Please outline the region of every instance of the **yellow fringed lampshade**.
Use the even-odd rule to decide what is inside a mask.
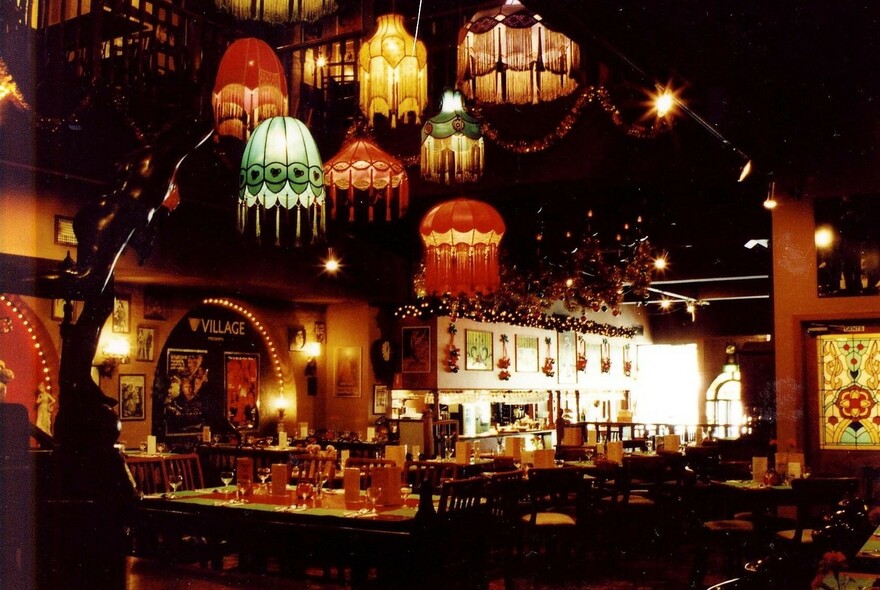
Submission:
[[[253,38],[243,38],[232,43],[225,52],[219,66],[212,97],[216,132],[218,136],[230,136],[245,141],[260,122],[271,117],[288,115],[288,93],[286,80],[281,62],[270,46],[261,40]]]
[[[258,20],[276,24],[281,24],[295,22],[313,22],[336,11],[338,6],[335,0],[214,0],[217,7],[228,12],[238,19],[247,20]]]
[[[240,168],[238,226],[240,233],[249,233],[252,227],[256,238],[262,240],[263,234],[270,233],[274,225],[275,246],[286,245],[292,241],[292,245],[299,246],[308,235],[313,243],[322,240],[325,234],[326,220],[324,174],[318,149],[307,127],[300,121],[292,117],[273,117],[262,122],[254,131],[245,148]],[[274,224],[266,213],[275,210]],[[292,238],[283,236],[293,233]]]
[[[500,7],[478,12],[460,32],[458,48],[458,74],[457,83],[465,96],[487,103],[527,104],[553,100],[572,93],[577,87],[576,73],[580,66],[580,47],[563,34],[548,29],[542,22],[541,17],[522,6],[518,0],[507,0]]]
[[[378,16],[376,34],[361,47],[359,57],[360,81],[360,107],[371,123],[377,113],[389,118],[392,127],[396,125],[398,119],[414,112],[416,123],[420,122],[421,112],[427,100],[427,53],[424,43],[417,41],[404,29],[403,16],[396,14]]]
[[[422,143],[420,167],[422,178],[428,181],[450,184],[454,182],[475,182],[482,176],[484,161],[484,144],[479,120],[464,111],[461,94],[457,91],[448,90],[444,92],[440,113],[427,121],[422,128]]]
[[[324,168],[325,181],[331,202],[331,218],[336,219],[340,208],[340,191],[345,193],[344,206],[348,208],[348,220],[353,223],[356,219],[356,210],[359,204],[363,204],[367,209],[367,220],[373,222],[375,214],[374,210],[377,204],[383,204],[385,209],[385,220],[391,222],[396,203],[396,218],[403,216],[408,206],[409,194],[409,182],[403,164],[368,140],[360,138],[349,142],[338,153],[325,163]],[[360,191],[361,198],[355,191]]]
[[[484,202],[463,198],[456,198],[433,207],[424,217],[420,226],[420,234],[425,246],[425,262],[424,291],[428,294],[464,294],[472,296],[478,293],[486,294],[497,290],[500,282],[498,247],[506,229],[503,219],[495,209]]]

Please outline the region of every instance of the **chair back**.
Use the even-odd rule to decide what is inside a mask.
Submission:
[[[586,461],[589,453],[591,457],[596,449],[596,445],[568,445],[560,444],[556,446],[556,459],[564,461]]]
[[[496,525],[507,526],[516,521],[519,515],[521,502],[525,491],[524,473],[521,469],[512,471],[496,472],[485,476],[487,483],[487,499],[489,512]]]
[[[368,487],[372,485],[372,470],[377,467],[397,466],[396,460],[386,459],[359,457],[348,457],[345,462],[344,468],[355,468],[359,469],[362,475],[362,482]]]
[[[704,446],[687,447],[685,450],[685,463],[694,473],[695,477],[701,481],[708,481],[717,474],[720,458],[717,447],[706,445]]]
[[[449,516],[455,513],[484,511],[487,506],[483,501],[486,497],[487,483],[486,478],[480,476],[472,478],[442,481],[440,500],[438,508],[438,516]]]
[[[204,487],[204,480],[199,457],[196,453],[183,454],[166,456],[163,460],[164,464],[166,479],[166,491],[171,491],[171,487],[167,483],[167,476],[173,474],[180,474],[184,481],[178,490],[192,490]]]
[[[438,489],[443,481],[450,479],[457,479],[458,470],[456,465],[452,463],[433,461],[407,461],[404,466],[403,477],[404,481],[412,485],[415,489],[425,480],[429,481],[434,489]]]
[[[336,466],[336,457],[332,456],[314,455],[303,456],[296,459],[299,469],[298,482],[306,482],[316,484],[323,478],[327,481],[331,481],[335,478]]]
[[[795,500],[797,512],[797,521],[793,541],[800,543],[805,529],[812,528],[819,528],[822,523],[822,517],[835,511],[838,503],[844,499],[855,496],[858,492],[860,483],[857,477],[819,477],[814,476],[807,478],[796,478],[791,481],[792,489]]]
[[[536,523],[538,512],[562,512],[573,513],[577,516],[583,515],[586,509],[586,492],[589,488],[584,478],[584,472],[579,469],[567,467],[561,468],[533,468],[528,471],[528,482],[527,487],[528,495],[531,505],[531,524]]]
[[[166,478],[163,460],[159,457],[133,456],[125,456],[125,463],[131,475],[136,487],[137,491],[143,494],[154,494],[166,492]]]
[[[448,450],[454,450],[459,434],[459,424],[457,420],[435,420],[432,425],[432,433],[434,441],[434,452],[436,456],[444,457]]]

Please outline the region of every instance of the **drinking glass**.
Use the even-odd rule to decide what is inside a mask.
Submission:
[[[322,471],[318,474],[317,479],[317,485],[316,496],[320,498],[323,496],[323,488],[325,484],[328,480],[328,474]]]
[[[367,493],[368,506],[370,514],[377,514],[376,504],[381,496],[382,492],[382,488],[373,486],[373,487],[368,488]]]
[[[168,480],[169,484],[172,488],[172,494],[169,496],[173,498],[176,496],[176,492],[183,483],[183,476],[178,473],[173,473],[169,475]]]
[[[268,467],[261,467],[257,469],[257,474],[261,482],[261,485],[264,490],[267,488],[266,483],[267,479],[271,476],[271,469]]]
[[[229,487],[234,478],[234,471],[221,471],[220,478],[224,485],[224,492],[228,498],[229,492]]]
[[[400,487],[400,493],[402,500],[404,509],[406,506],[406,499],[411,495],[412,491],[412,487],[408,485]]]
[[[139,448],[140,452],[145,453],[147,450],[148,446],[146,441],[141,441],[139,444]]]
[[[158,443],[156,447],[157,453],[161,454],[166,452],[168,446],[164,443]]]

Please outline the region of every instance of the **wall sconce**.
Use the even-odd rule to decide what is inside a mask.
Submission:
[[[318,368],[317,361],[317,357],[320,355],[321,347],[318,342],[309,342],[306,347],[306,351],[308,355],[308,359],[305,369],[305,373],[307,385],[307,394],[311,396],[317,395],[317,372]]]
[[[288,400],[282,395],[284,394],[279,394],[278,398],[275,401],[275,406],[278,416],[278,423],[277,428],[278,432],[283,432],[286,430],[284,424],[284,419],[286,410],[288,406]]]
[[[130,343],[127,338],[120,336],[111,336],[106,340],[102,350],[104,358],[103,362],[98,367],[100,376],[111,378],[119,364],[124,364],[130,362]]]

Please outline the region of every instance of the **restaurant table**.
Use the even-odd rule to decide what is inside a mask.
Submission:
[[[338,558],[352,564],[352,569],[360,571],[360,577],[352,581],[355,585],[364,581],[367,568],[372,567],[391,584],[418,573],[412,570],[425,557],[418,553],[420,544],[413,540],[420,530],[420,520],[416,518],[419,499],[417,494],[408,497],[404,506],[378,506],[375,514],[367,512],[362,501],[348,504],[341,490],[324,492],[320,498],[298,499],[294,487],[288,486],[288,493],[280,497],[266,493],[260,485],[243,503],[236,501],[235,487],[231,486],[145,496],[135,508],[132,519],[134,526],[172,538],[183,536],[223,540],[228,552],[239,552],[241,563],[247,562],[249,556],[276,556],[280,562],[299,563],[308,559]]]
[[[880,580],[876,573],[849,571],[844,571],[837,577],[831,574],[827,575],[823,580],[822,585],[818,587],[832,590],[869,590],[873,588],[880,588]]]
[[[880,525],[873,532],[855,555],[856,566],[861,570],[874,573],[875,578],[880,571]]]

